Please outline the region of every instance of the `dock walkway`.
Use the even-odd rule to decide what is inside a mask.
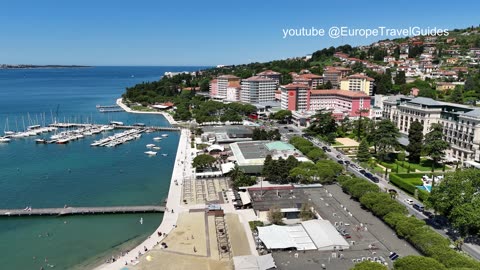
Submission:
[[[32,208],[31,210],[19,209],[0,209],[0,217],[19,216],[44,216],[51,215],[55,216],[76,215],[84,215],[107,214],[112,214],[135,213],[144,213],[165,212],[165,206],[145,205],[147,206],[122,206],[100,207],[78,207],[56,208]]]

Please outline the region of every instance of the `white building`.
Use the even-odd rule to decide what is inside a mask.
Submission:
[[[241,85],[240,98],[241,101],[247,103],[262,103],[266,102],[275,101],[275,97],[276,85],[277,85],[276,81],[270,78],[266,77],[256,76],[251,77],[241,81]]]
[[[222,75],[217,77],[217,96],[222,98],[226,98],[227,96],[227,89],[233,82],[233,84],[238,83],[240,82],[240,78],[233,75]]]
[[[437,101],[429,98],[419,97],[414,98],[397,96],[388,99],[383,102],[383,118],[389,119],[397,126],[401,133],[407,135],[412,122],[419,121],[423,126],[423,135],[428,133],[433,123],[439,123],[443,125],[444,140],[450,144],[450,149],[446,151],[446,161],[453,161],[457,160],[463,162],[469,161],[474,162],[480,162],[480,109],[464,105]]]

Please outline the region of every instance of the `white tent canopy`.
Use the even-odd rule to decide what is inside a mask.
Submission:
[[[237,256],[233,257],[234,265],[234,269],[237,270],[265,270],[273,268],[277,268],[276,267],[274,260],[271,254],[265,254],[267,255],[259,256],[250,255],[244,256]]]
[[[341,236],[333,225],[327,220],[311,220],[302,222],[302,225],[314,243],[318,250],[348,249],[349,245],[347,241]]]
[[[264,227],[257,227],[258,231],[258,236],[268,249],[282,249],[295,248],[298,250],[315,250],[316,248],[314,244],[310,238],[307,233],[301,225],[285,226],[271,225]]]

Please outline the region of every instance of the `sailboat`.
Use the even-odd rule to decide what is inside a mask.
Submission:
[[[4,135],[7,136],[15,134],[15,132],[9,130],[8,117],[6,119],[4,130]]]

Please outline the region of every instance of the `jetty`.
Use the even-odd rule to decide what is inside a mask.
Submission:
[[[100,127],[104,125],[97,125],[78,123],[53,123],[53,124],[48,125],[52,127],[63,128],[78,128],[82,127],[95,126]],[[145,127],[147,130],[156,131],[178,131],[182,130],[178,127],[160,126],[147,126]],[[111,126],[115,129],[137,129],[140,127],[137,125],[109,125]]]
[[[54,208],[36,208],[14,209],[0,209],[0,217],[10,217],[33,216],[57,216],[80,215],[88,215],[111,214],[145,213],[161,213],[165,212],[165,206],[147,205],[144,206],[122,206],[100,207],[76,207]]]

